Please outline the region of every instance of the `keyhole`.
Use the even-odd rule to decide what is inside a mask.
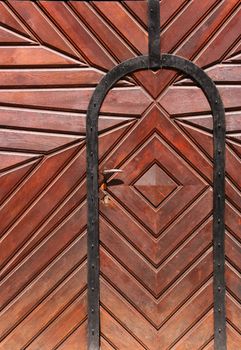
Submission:
[[[107,205],[110,204],[111,200],[109,196],[107,195],[105,195],[103,199],[102,198],[102,202],[105,204],[103,205]]]

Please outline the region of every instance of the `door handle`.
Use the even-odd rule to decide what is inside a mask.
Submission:
[[[111,175],[115,173],[120,173],[124,171],[121,169],[114,168],[112,169],[104,169],[102,173],[104,176],[109,175]]]
[[[107,189],[107,182],[110,176],[116,173],[121,173],[124,171],[121,169],[114,168],[112,169],[104,169],[102,172],[103,178],[103,182],[101,186],[102,191]]]
[[[105,203],[103,204],[109,204],[110,199],[107,190],[107,186],[108,186],[107,182],[109,178],[112,175],[116,173],[121,173],[124,171],[121,169],[114,168],[112,169],[104,169],[102,172],[103,177],[103,181],[100,187],[101,190],[104,195],[104,197],[102,201]]]

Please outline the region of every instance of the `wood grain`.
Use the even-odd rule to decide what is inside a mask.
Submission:
[[[0,1],[0,268],[0,350],[87,350],[86,245],[86,171],[85,126],[88,103],[95,88],[106,72],[120,62],[147,52],[148,42],[147,1]],[[109,93],[102,107],[99,122],[100,173],[107,168],[120,168],[125,171],[108,179],[107,195],[100,189],[101,348],[105,350],[161,350],[213,350],[212,239],[212,189],[213,173],[212,118],[207,100],[198,87],[176,71],[162,70],[137,72],[119,82]],[[241,223],[240,177],[241,149],[241,105],[240,72],[241,54],[240,31],[240,2],[236,0],[221,1],[213,0],[162,0],[160,4],[161,16],[161,51],[182,56],[198,64],[215,82],[222,96],[226,112],[227,135],[226,160],[226,297],[228,350],[239,350],[241,341],[241,265],[240,261]]]

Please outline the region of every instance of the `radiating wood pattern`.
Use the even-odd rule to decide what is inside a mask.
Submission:
[[[87,106],[94,88],[107,71],[123,60],[147,53],[148,44],[147,23],[147,1],[0,1],[0,225],[1,229],[0,350],[83,350],[87,348],[86,251],[85,120]],[[108,189],[109,201],[103,201],[104,194],[100,192],[101,266],[101,349],[186,350],[213,350],[212,242],[212,119],[207,101],[199,89],[188,79],[172,71],[161,70],[157,72],[138,72],[120,82],[108,95],[102,108],[99,124],[100,134],[100,169],[118,167],[125,171],[111,178]],[[190,59],[203,68],[216,83],[224,101],[227,122],[226,239],[227,326],[228,350],[241,350],[241,218],[240,214],[241,100],[241,46],[240,37],[241,12],[239,0],[161,0],[161,50]]]

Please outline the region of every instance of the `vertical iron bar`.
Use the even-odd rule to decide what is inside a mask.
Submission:
[[[148,21],[149,43],[149,68],[154,69],[159,69],[160,67],[160,5],[159,0],[148,0]]]
[[[213,130],[214,144],[214,166],[213,181],[214,185],[213,202],[213,257],[214,279],[213,283],[214,301],[214,350],[226,350],[226,316],[225,299],[226,295],[225,276],[225,198],[225,115],[222,119],[218,116],[222,115],[224,109],[220,96],[217,96],[215,100],[216,110],[216,115],[214,114]]]
[[[98,214],[99,210],[98,179],[98,123],[96,123],[94,118],[88,116],[94,116],[96,112],[96,104],[91,102],[87,114],[87,118],[89,121],[89,125],[87,125],[87,137],[86,141],[87,153],[87,199],[88,207],[87,230],[87,244],[88,282],[87,280],[88,288],[88,350],[98,350],[99,348],[100,329],[99,290],[99,218]]]

